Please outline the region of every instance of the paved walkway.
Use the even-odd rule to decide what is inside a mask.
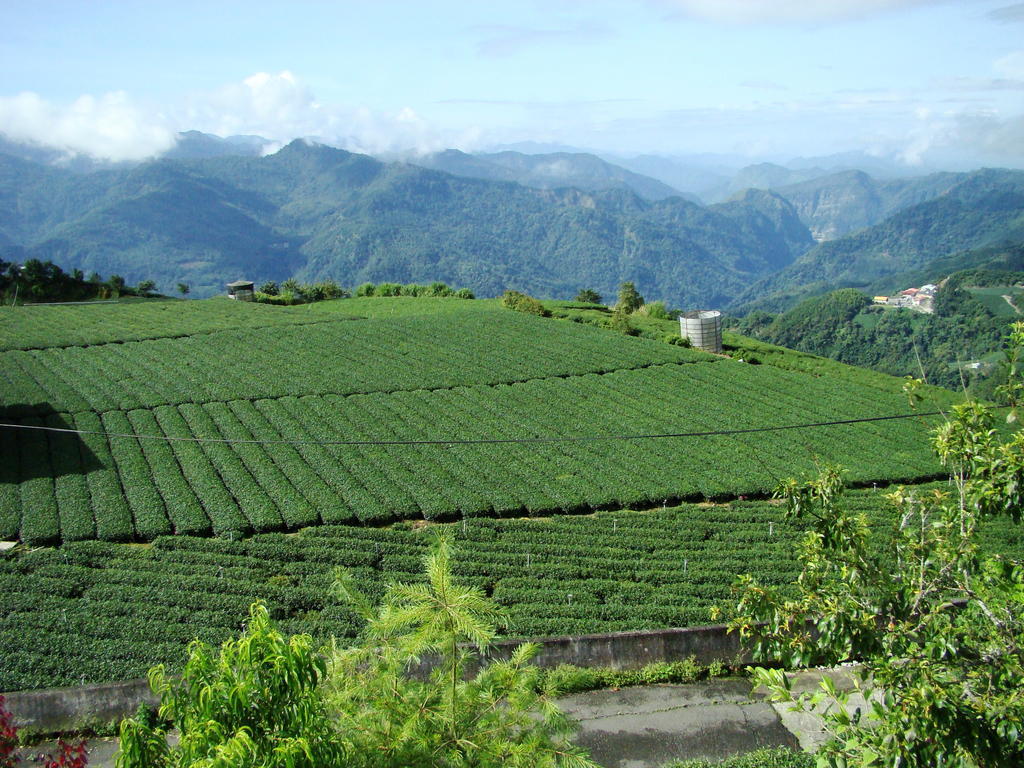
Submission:
[[[563,710],[581,724],[577,742],[587,748],[595,761],[605,768],[654,768],[674,759],[702,758],[715,760],[765,747],[784,746],[796,749],[813,749],[823,738],[820,719],[812,715],[798,715],[788,711],[788,705],[771,704],[761,695],[752,693],[749,680],[742,679],[720,679],[685,685],[663,685],[588,692],[560,699]],[[90,740],[89,767],[112,768],[117,747],[115,739]],[[799,673],[793,680],[794,691],[817,687],[820,673]],[[848,688],[849,679],[842,671],[831,674],[838,688]],[[26,761],[50,745],[22,751]]]

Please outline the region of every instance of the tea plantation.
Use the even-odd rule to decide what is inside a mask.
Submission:
[[[485,300],[381,298],[348,299],[300,307],[271,307],[218,300],[0,309],[0,414],[0,490],[0,538],[23,542],[0,560],[0,691],[137,677],[156,661],[175,663],[193,636],[216,642],[236,632],[252,599],[265,598],[288,630],[346,636],[356,632],[355,618],[330,598],[331,570],[343,564],[374,594],[388,578],[415,578],[423,549],[439,526],[456,537],[459,572],[509,608],[508,635],[564,634],[706,623],[740,571],[782,584],[794,577],[793,532],[770,501],[693,502],[765,495],[782,477],[809,473],[821,460],[842,464],[851,483],[866,486],[931,479],[942,474],[926,442],[932,416],[810,427],[798,426],[910,413],[898,381],[838,366],[787,365],[782,351],[755,365],[578,323],[514,313]],[[881,492],[867,489],[853,496],[881,527],[887,525]],[[1018,552],[1015,531],[992,528],[991,547]],[[932,390],[920,410],[927,413],[952,402],[953,394]]]

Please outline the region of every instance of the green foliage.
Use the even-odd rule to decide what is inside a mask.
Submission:
[[[4,230],[17,240],[0,247],[4,259],[51,258],[63,266],[122,273],[133,283],[147,276],[166,286],[185,279],[196,296],[207,297],[223,291],[223,276],[244,263],[248,272],[279,281],[291,274],[304,281],[330,277],[354,285],[365,282],[461,281],[479,296],[498,296],[510,285],[537,296],[571,295],[584,283],[609,296],[620,278],[624,242],[643,255],[645,276],[676,305],[704,304],[713,296],[730,295],[803,252],[813,242],[792,209],[748,199],[709,209],[676,197],[651,203],[617,189],[585,195],[574,189],[543,190],[447,175],[403,163],[385,164],[363,155],[296,142],[270,157],[170,160],[84,175],[0,158],[0,192],[12,217]],[[680,254],[701,254],[700,263],[688,264],[680,277]]]
[[[639,314],[656,319],[665,320],[671,319],[669,312],[663,301],[656,301],[654,302],[646,303],[637,310]]]
[[[745,305],[749,309],[783,310],[808,297],[841,286],[867,288],[894,274],[922,271],[933,279],[940,279],[964,266],[955,259],[945,260],[946,272],[929,269],[929,262],[969,249],[980,249],[995,243],[1021,243],[1020,211],[1024,206],[1024,175],[1017,171],[985,169],[962,177],[943,194],[900,210],[881,222],[840,238],[822,242],[776,273],[752,285],[733,302],[733,306]]]
[[[333,651],[327,696],[343,733],[352,735],[353,751],[348,764],[355,767],[431,765],[435,766],[497,768],[501,766],[587,768],[595,765],[567,741],[575,729],[554,703],[551,691],[540,685],[539,671],[528,663],[539,648],[527,643],[516,648],[508,661],[492,661],[470,678],[467,673],[486,651],[502,617],[499,608],[477,588],[461,586],[454,582],[449,544],[442,538],[425,557],[426,583],[389,585],[379,609],[374,612],[368,600],[353,588],[351,577],[340,576],[337,589],[368,621],[362,645]],[[407,669],[427,654],[438,659],[427,681],[411,679]]]
[[[772,343],[897,375],[925,376],[930,383],[959,390],[965,379],[962,364],[988,355],[998,349],[1006,318],[996,316],[964,288],[956,275],[936,295],[934,314],[925,314],[906,309],[872,307],[865,295],[852,289],[846,289],[808,300],[774,319],[764,313],[754,313],[741,321],[739,331]],[[969,372],[965,380],[977,379],[977,375]]]
[[[539,301],[518,291],[510,290],[506,290],[501,301],[502,306],[517,311],[544,317],[550,316],[550,311],[545,308]]]
[[[644,299],[638,292],[633,282],[625,282],[619,287],[618,298],[615,308],[628,315],[633,313],[640,309],[644,303]]]
[[[187,295],[190,291],[190,286],[186,283],[182,282],[178,282],[176,287],[179,294],[183,296]],[[276,285],[275,288],[276,291]]]
[[[933,436],[937,455],[950,472],[952,493],[939,490],[924,496],[899,490],[890,495],[896,519],[887,547],[880,553],[871,551],[866,518],[847,512],[841,503],[842,485],[835,470],[827,470],[806,485],[791,480],[778,490],[793,518],[810,517],[813,527],[802,542],[796,597],[789,598],[747,576],[738,581],[739,599],[731,626],[751,643],[756,658],[792,666],[834,664],[856,658],[863,664],[859,688],[870,705],[867,711],[849,711],[846,698],[826,679],[817,693],[794,696],[782,670],[755,669],[756,680],[770,690],[774,698],[807,710],[832,697],[840,704],[825,716],[832,737],[819,753],[819,765],[965,766],[1019,764],[1024,757],[1024,744],[1018,727],[1024,714],[1024,567],[1020,562],[980,556],[976,533],[983,515],[1003,515],[1019,521],[1024,468],[1024,438],[1019,432],[1006,438],[994,429],[995,414],[983,404],[969,402],[955,407]],[[1011,351],[1024,347],[1024,323],[1016,324],[1010,336]]]
[[[702,668],[692,656],[682,661],[670,662],[653,662],[633,671],[603,667],[580,667],[564,664],[545,672],[544,681],[560,695],[599,689],[661,684],[675,684],[690,683],[710,677],[718,677],[726,671],[724,665],[718,663]]]
[[[573,300],[577,302],[593,304],[602,304],[602,298],[600,294],[591,288],[587,288],[579,291]]]
[[[363,283],[356,288],[355,295],[358,297],[367,297],[375,295],[376,287],[373,283]]]
[[[151,294],[155,290],[156,286],[155,281],[146,279],[139,282],[136,288],[138,294],[145,297]]]
[[[617,305],[608,319],[607,323],[607,327],[614,331],[630,336],[637,336],[640,332],[638,328],[634,326],[630,319],[629,313],[621,306]]]
[[[106,286],[100,286],[101,278],[94,272],[87,281],[80,270],[73,270],[71,274],[66,273],[50,260],[29,259],[20,265],[0,258],[0,302],[20,303],[81,301],[105,297]],[[129,292],[122,283],[121,292]]]
[[[727,601],[736,572],[751,572],[762,583],[787,586],[800,574],[796,556],[801,535],[797,521],[784,519],[779,506],[765,499],[710,505],[687,504],[662,510],[659,498],[655,510],[639,511],[615,509],[582,516],[475,518],[440,525],[367,527],[343,522],[306,528],[294,534],[267,533],[234,540],[183,535],[158,537],[150,547],[98,541],[69,542],[59,548],[21,549],[0,559],[0,580],[5,598],[0,604],[0,690],[69,686],[144,676],[149,666],[164,662],[172,673],[181,669],[183,647],[196,636],[215,646],[234,635],[246,619],[246,606],[261,597],[284,632],[313,634],[320,642],[359,634],[359,616],[329,599],[332,567],[348,567],[362,591],[378,600],[387,582],[421,579],[421,561],[436,528],[448,532],[458,547],[457,573],[460,581],[488,590],[508,615],[508,636],[529,637],[703,625],[709,622],[711,607]],[[881,488],[847,492],[845,507],[868,515],[876,548],[889,536],[891,514]],[[1024,542],[1007,518],[986,519],[979,532],[984,553],[1024,558]],[[325,472],[333,456],[307,452],[312,471]],[[167,486],[185,508],[186,491]],[[130,537],[132,514],[125,509],[122,520]],[[625,685],[627,681],[602,674],[608,685]],[[303,492],[312,495],[314,472]],[[921,497],[939,485],[917,489]]]
[[[807,753],[783,748],[773,748],[771,749],[760,749],[750,753],[730,757],[713,763],[705,760],[696,760],[674,761],[666,764],[661,768],[813,768],[817,765],[815,757]]]
[[[177,745],[168,745],[166,728],[142,718],[127,718],[120,726],[121,749],[117,761],[118,768],[157,768],[161,766],[203,766],[321,768],[346,765],[345,746],[333,727],[319,689],[326,672],[326,663],[307,634],[286,638],[272,624],[266,608],[258,602],[252,606],[246,631],[237,639],[224,642],[218,653],[198,640],[189,645],[188,658],[179,680],[169,676],[161,665],[153,668],[149,675],[151,688],[160,698],[159,718],[180,732]]]

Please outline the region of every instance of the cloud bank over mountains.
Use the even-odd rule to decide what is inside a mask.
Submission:
[[[270,153],[295,138],[310,138],[360,152],[375,153],[411,149],[426,152],[445,148],[441,137],[408,106],[393,113],[376,112],[364,107],[350,107],[319,103],[311,90],[288,70],[275,74],[260,72],[212,92],[188,95],[180,104],[157,107],[133,101],[125,92],[81,96],[70,104],[55,104],[30,91],[0,100],[0,133],[13,141],[55,148],[71,156],[81,154],[108,161],[136,161],[159,155],[174,146],[179,131],[197,130],[221,136],[258,135],[271,140]]]
[[[254,135],[269,139],[268,153],[299,137],[369,154],[412,151],[423,153],[453,148],[471,152],[519,142],[544,142],[618,155],[715,153],[776,161],[856,150],[906,164],[909,168],[967,170],[984,165],[1024,168],[1024,48],[996,53],[970,77],[937,75],[918,87],[908,85],[799,91],[783,78],[736,77],[735,91],[745,95],[702,106],[679,106],[647,96],[587,99],[568,92],[562,99],[496,98],[443,98],[387,108],[320,99],[306,80],[290,71],[261,71],[225,85],[152,104],[123,91],[82,95],[62,104],[30,91],[0,98],[0,134],[8,139],[108,161],[136,161],[160,155],[173,147],[180,132],[196,130],[221,136]],[[815,4],[792,1],[770,3],[722,0],[648,0],[677,18],[735,24],[824,23],[865,13],[894,12],[936,0],[831,0]],[[479,52],[482,62],[511,55],[528,43],[520,30],[477,29],[472,33],[497,50]],[[564,28],[593,42],[609,33],[604,27]],[[547,35],[559,40],[563,31]]]

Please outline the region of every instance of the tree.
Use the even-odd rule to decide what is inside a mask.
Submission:
[[[616,306],[607,322],[609,328],[629,336],[635,336],[639,334],[639,329],[633,326],[628,313],[620,306]]]
[[[160,696],[159,720],[167,721],[181,733],[178,745],[169,746],[165,727],[140,717],[123,720],[120,727],[121,751],[117,759],[117,768],[145,768],[219,766],[238,768],[325,768],[347,765],[345,744],[333,727],[319,688],[326,671],[326,662],[307,634],[286,638],[272,625],[266,607],[258,602],[251,607],[248,626],[239,639],[225,641],[217,655],[207,644],[195,640],[189,647],[189,657],[178,681],[167,674],[162,664],[149,671],[151,689]]]
[[[602,297],[594,289],[587,288],[579,291],[579,292],[573,300],[577,302],[596,304],[600,304],[602,301]]]
[[[106,285],[115,296],[124,290],[126,285],[125,279],[121,276],[116,274],[111,274],[108,279]]]
[[[138,293],[143,296],[148,296],[151,292],[155,290],[156,285],[154,281],[149,279],[138,282],[137,289]]]
[[[259,292],[263,293],[270,296],[276,296],[279,292],[279,288],[276,281],[270,280],[270,281],[263,282],[259,288]]]
[[[334,653],[326,696],[340,717],[339,728],[353,739],[353,766],[436,766],[440,768],[597,768],[582,752],[568,743],[573,727],[553,702],[554,689],[540,686],[539,671],[528,663],[539,648],[531,643],[519,646],[508,661],[490,663],[469,679],[466,672],[480,660],[465,644],[483,653],[495,636],[497,623],[504,619],[498,607],[477,588],[460,586],[452,578],[450,544],[441,538],[425,558],[426,583],[390,586],[377,610],[353,588],[353,580],[340,573],[336,590],[368,620],[361,645]],[[407,671],[425,655],[436,655],[437,661],[427,680],[415,680]]]
[[[555,691],[528,662],[538,647],[521,645],[508,661],[488,664],[470,679],[468,673],[479,657],[463,645],[466,641],[485,651],[503,617],[499,608],[478,589],[457,585],[452,578],[450,545],[442,538],[425,557],[426,583],[389,586],[378,609],[354,588],[352,577],[339,572],[334,590],[368,621],[360,643],[350,648],[317,649],[308,635],[284,637],[273,625],[263,604],[252,605],[248,626],[240,638],[223,643],[218,655],[204,643],[193,641],[179,681],[169,676],[161,665],[149,671],[150,684],[161,700],[158,718],[139,716],[121,722],[118,768],[394,768],[429,765],[438,768],[598,768],[567,741],[574,728],[551,700]],[[428,654],[437,656],[433,670],[425,680],[409,673]],[[168,745],[166,722],[181,734],[177,746]]]
[[[638,292],[633,282],[624,282],[620,287],[616,308],[620,308],[627,314],[631,314],[640,308],[644,303],[644,299]]]
[[[189,284],[183,282],[179,282],[176,287],[180,295],[184,297],[190,292],[190,288]]]
[[[794,597],[744,577],[738,583],[739,597],[730,627],[751,643],[757,659],[775,659],[787,666],[830,665],[857,659],[862,665],[859,687],[869,704],[867,712],[847,710],[846,700],[826,679],[817,693],[794,696],[781,669],[754,669],[755,679],[770,690],[774,698],[806,710],[834,696],[840,703],[825,718],[832,738],[819,751],[819,766],[962,766],[1015,765],[1023,764],[1024,680],[1024,564],[979,555],[974,533],[985,515],[1009,515],[1019,521],[1024,500],[1024,432],[1004,437],[995,427],[995,411],[982,403],[968,402],[954,407],[946,422],[934,431],[933,444],[943,465],[949,469],[953,489],[922,496],[901,489],[890,495],[896,521],[888,539],[873,546],[865,518],[843,510],[841,475],[831,467],[809,482],[786,481],[777,491],[792,517],[813,522],[798,552],[802,566]],[[1019,361],[1024,344],[1024,323],[1014,323],[1008,339],[1010,361]],[[1017,407],[1021,391],[1010,383],[1004,392]]]

